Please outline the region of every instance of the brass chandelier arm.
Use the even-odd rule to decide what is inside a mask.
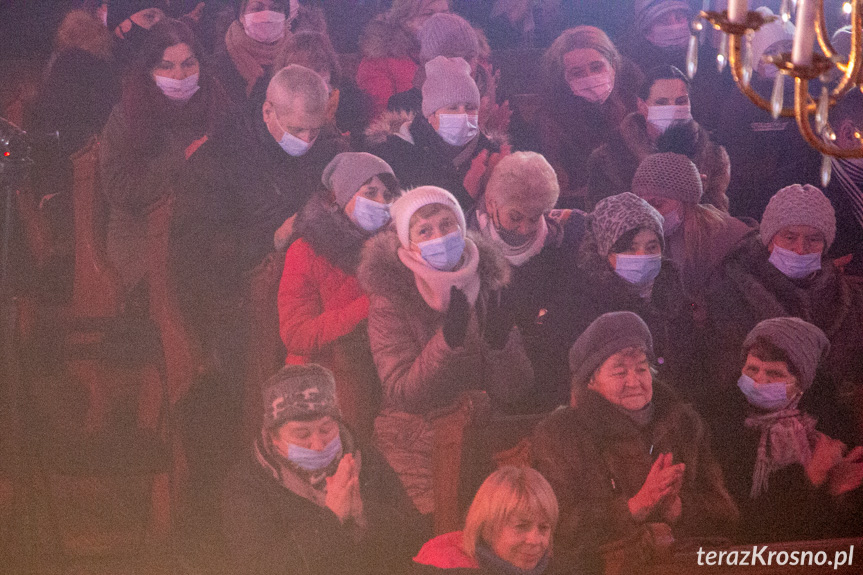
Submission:
[[[813,112],[815,104],[809,95],[808,79],[795,77],[795,105],[794,110],[797,123],[801,134],[806,142],[812,147],[822,154],[839,158],[863,158],[863,146],[856,148],[840,148],[836,145],[825,142],[822,138],[815,134],[810,123],[810,116]]]
[[[852,30],[851,35],[851,46],[846,65],[844,69],[839,63],[833,62],[837,67],[844,72],[841,80],[831,93],[832,97],[838,100],[854,87],[859,81],[861,66],[863,62],[863,5],[863,0],[853,0],[852,6],[851,21]],[[815,22],[816,35],[823,51],[822,34],[826,43],[826,29],[820,25],[824,19],[823,0],[819,0],[819,15]],[[832,57],[835,53],[829,53],[825,49],[825,55]]]
[[[728,34],[728,50],[729,66],[735,83],[743,94],[747,96],[753,103],[764,110],[769,112],[771,109],[771,103],[763,97],[749,85],[745,84],[742,80],[742,71],[743,65],[741,55],[741,47],[743,36],[736,34]],[[780,116],[785,117],[795,117],[795,108],[783,107]],[[812,105],[812,112],[816,111],[814,102]]]
[[[844,61],[839,61],[841,56],[837,52],[833,46],[828,36],[825,14],[824,11],[824,0],[818,0],[817,15],[815,22],[816,37],[819,45],[825,56],[832,59],[836,56],[835,64],[844,74],[849,66],[849,62],[843,58]],[[858,6],[859,0],[854,0],[854,9]]]

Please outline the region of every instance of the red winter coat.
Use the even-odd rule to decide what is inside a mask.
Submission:
[[[446,569],[459,568],[479,568],[477,561],[463,550],[463,531],[455,531],[440,535],[426,542],[414,558],[415,563]]]

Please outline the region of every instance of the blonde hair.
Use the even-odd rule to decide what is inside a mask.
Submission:
[[[709,242],[714,234],[725,225],[725,218],[723,212],[711,205],[705,204],[697,204],[681,203],[683,214],[684,252],[683,267],[689,269],[698,264],[698,261],[711,247]]]
[[[542,515],[550,524],[553,532],[558,520],[558,502],[551,486],[539,472],[531,468],[523,467],[504,466],[487,477],[475,496],[468,511],[463,532],[463,549],[470,557],[475,557],[476,548],[481,539],[489,543],[512,514],[519,512]]]
[[[109,60],[111,56],[111,35],[98,17],[85,10],[71,10],[64,18],[57,31],[55,38],[55,51],[59,53],[67,50],[78,49],[85,51],[103,60]]]
[[[616,71],[619,67],[620,59],[618,51],[605,32],[598,28],[584,25],[565,30],[552,44],[543,56],[542,63],[543,71],[547,82],[552,85],[564,78],[564,66],[563,59],[566,54],[576,49],[594,49],[606,59]]]
[[[423,8],[428,0],[393,0],[392,5],[387,14],[389,20],[402,25],[420,14]],[[447,0],[447,3],[451,10],[451,0]]]
[[[486,187],[487,197],[500,205],[514,204],[524,206],[542,205],[544,211],[550,211],[558,200],[560,189],[557,177],[553,168],[541,154],[534,152],[515,152],[501,159],[494,169]]]

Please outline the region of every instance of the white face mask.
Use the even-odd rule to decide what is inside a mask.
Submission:
[[[259,42],[268,44],[273,43],[283,38],[286,28],[285,24],[286,18],[284,14],[280,12],[270,11],[261,11],[244,14],[242,21],[246,35]]]
[[[648,106],[647,122],[654,126],[658,130],[660,134],[665,132],[670,126],[676,123],[683,123],[692,120],[691,110],[690,105],[675,105],[653,106]]]
[[[749,404],[761,409],[769,411],[774,411],[782,409],[789,405],[790,400],[787,396],[787,385],[783,382],[756,384],[752,378],[742,373],[738,380],[738,387],[744,394]]]
[[[581,78],[574,78],[569,83],[570,88],[575,95],[592,103],[603,103],[608,98],[612,91],[614,86],[611,73],[607,71],[601,73]]]
[[[438,113],[439,125],[437,132],[444,141],[451,145],[460,147],[465,145],[478,135],[478,114],[456,114]]]
[[[200,89],[199,82],[199,74],[195,73],[183,79],[179,80],[154,74],[154,79],[156,84],[167,98],[173,101],[186,102]]]
[[[786,276],[793,279],[799,279],[804,278],[821,269],[821,252],[801,255],[789,250],[783,249],[775,244],[771,253],[768,261]]]
[[[675,48],[687,46],[691,33],[689,27],[686,23],[678,23],[669,25],[657,25],[653,26],[646,36],[647,40],[652,44],[661,48]]]
[[[615,271],[619,276],[628,282],[637,286],[642,287],[646,286],[655,280],[661,269],[662,258],[661,254],[639,255],[616,254]]]
[[[282,137],[278,142],[281,148],[288,154],[293,157],[299,157],[308,152],[315,142],[316,138],[309,142],[307,142],[291,134],[281,126],[277,116],[273,111],[278,128],[284,132]]]

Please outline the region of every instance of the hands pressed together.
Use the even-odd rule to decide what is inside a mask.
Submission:
[[[653,464],[644,483],[639,491],[628,502],[628,507],[633,518],[639,522],[645,522],[649,516],[655,512],[667,523],[673,523],[678,520],[682,512],[682,502],[680,498],[680,491],[682,487],[685,469],[685,463],[673,464],[673,454],[669,453],[660,454]]]
[[[327,489],[325,504],[343,523],[350,518],[359,523],[362,519],[363,513],[363,505],[360,493],[359,480],[359,467],[353,455],[349,453],[342,458],[335,473],[326,479]]]

